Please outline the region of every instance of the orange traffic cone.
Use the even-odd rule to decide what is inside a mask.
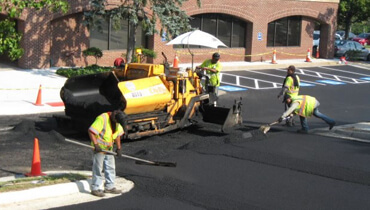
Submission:
[[[305,62],[312,62],[311,59],[311,54],[310,56],[311,53],[309,47],[308,49]]]
[[[29,176],[42,176],[47,174],[42,173],[41,170],[41,162],[40,157],[39,146],[38,139],[36,138],[34,138],[34,144],[33,159],[31,168],[31,172],[24,175]]]
[[[319,51],[319,47],[317,47],[316,50],[316,58],[320,58]]]
[[[42,93],[42,87],[40,84],[39,89],[37,97],[35,104],[37,106],[43,106],[42,101],[41,103],[42,99],[42,95],[41,97]]]
[[[348,64],[348,62],[346,60],[345,56],[341,56],[340,59],[341,64]]]
[[[277,64],[276,59],[276,50],[273,50],[273,54],[271,63],[273,64]]]
[[[176,54],[173,62],[173,66],[174,68],[178,68],[179,62],[178,56]]]

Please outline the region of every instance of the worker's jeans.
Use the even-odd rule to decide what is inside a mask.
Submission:
[[[327,123],[328,125],[332,125],[335,124],[335,121],[329,117],[325,115],[320,112],[319,112],[318,108],[315,108],[313,114],[316,117],[321,119]],[[307,124],[307,119],[304,117],[300,116],[300,120],[302,128],[302,130],[304,130],[308,131],[309,129],[308,122]]]
[[[110,155],[102,153],[94,153],[93,157],[92,178],[92,190],[99,190],[100,186],[102,185],[104,177],[105,177],[105,181],[104,185],[105,189],[110,189],[114,188],[114,183],[116,174],[115,169],[115,159],[114,155]]]

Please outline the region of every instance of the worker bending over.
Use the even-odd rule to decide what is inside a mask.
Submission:
[[[287,68],[287,75],[283,82],[282,88],[280,92],[277,97],[280,99],[282,95],[283,97],[283,101],[285,108],[285,112],[289,107],[289,106],[286,102],[287,97],[294,97],[298,95],[299,94],[300,84],[300,80],[299,76],[295,74],[295,70],[296,70],[295,66],[291,65]],[[286,125],[291,126],[295,125],[294,124],[294,122],[293,118],[290,118],[286,120]]]
[[[319,112],[318,106],[320,105],[319,101],[314,97],[307,95],[301,95],[293,97],[287,96],[286,103],[290,106],[288,110],[284,112],[280,118],[278,120],[280,123],[285,118],[292,114],[295,115],[299,115],[302,128],[303,129],[297,130],[298,133],[302,133],[307,134],[309,129],[306,118],[311,116],[313,115],[316,117],[321,119],[326,122],[329,126],[329,131],[333,128],[336,123],[334,120],[323,114]]]
[[[121,137],[124,133],[122,126],[119,124],[117,119],[123,114],[121,111],[117,110],[116,111],[103,113],[98,116],[88,130],[88,132],[91,142],[95,149],[94,150],[92,172],[92,189],[91,194],[99,197],[103,197],[106,195],[103,193],[121,194],[122,191],[115,188],[115,178],[116,174],[115,167],[115,157],[111,154],[107,154],[101,150],[113,151],[113,146],[116,142],[116,152],[118,157],[122,156],[121,155]],[[101,190],[100,187],[103,183],[103,179],[105,176],[104,191]]]

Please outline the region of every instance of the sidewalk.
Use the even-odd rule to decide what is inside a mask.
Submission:
[[[90,184],[91,186],[91,179],[74,182],[39,187],[26,190],[0,193],[0,209],[7,209],[11,210],[18,209],[46,209],[82,203],[94,201],[102,199],[107,199],[118,196],[117,194],[106,194],[106,196],[102,198],[91,195]],[[122,191],[122,193],[127,193],[134,187],[134,183],[121,177],[116,177],[116,187]],[[86,175],[87,176],[91,176],[91,171],[51,171],[43,173],[50,174],[77,173]],[[17,179],[14,177],[4,177],[0,178],[0,182]]]

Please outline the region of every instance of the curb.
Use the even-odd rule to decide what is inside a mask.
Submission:
[[[46,186],[38,187],[30,189],[25,190],[0,193],[0,208],[9,208],[11,209],[15,206],[27,206],[27,202],[30,202],[35,200],[44,201],[57,198],[64,199],[68,199],[62,203],[66,205],[70,202],[67,197],[70,195],[77,197],[81,195],[89,195],[85,198],[77,199],[79,203],[86,202],[86,199],[91,200],[103,199],[98,197],[90,195],[91,191],[90,189],[91,183],[91,179],[87,179],[74,182],[58,184]],[[134,183],[121,177],[116,177],[116,186],[122,189],[122,194],[130,191],[134,187]],[[92,171],[50,171],[43,173],[50,174],[77,173],[86,175],[91,177]],[[2,177],[0,180],[3,181],[8,181],[16,179],[15,175],[14,177]],[[108,198],[118,196],[119,194],[115,195],[110,195],[102,198]],[[41,208],[45,208],[45,206],[40,202]],[[74,205],[75,203],[69,203]]]
[[[370,143],[370,122],[359,122],[359,123],[343,125],[339,126],[335,126],[332,131],[328,131],[325,127],[325,129],[314,129],[314,134],[345,139],[357,141],[366,143]]]

